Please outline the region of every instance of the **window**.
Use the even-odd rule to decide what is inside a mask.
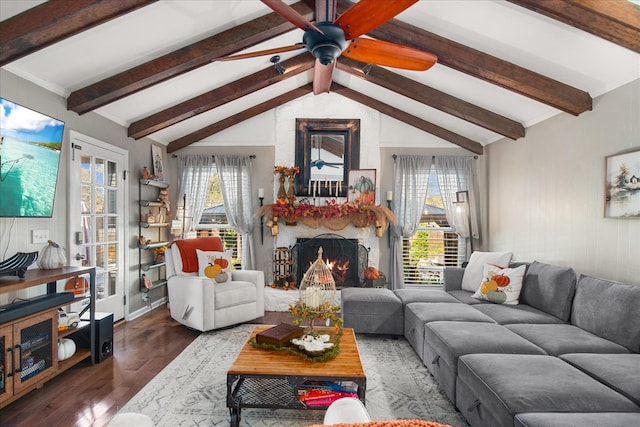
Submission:
[[[220,237],[223,243],[225,250],[231,252],[234,265],[239,268],[242,257],[242,246],[241,242],[242,238],[229,226],[226,215],[217,170],[211,178],[204,209],[199,223],[196,227],[198,237],[215,236]]]
[[[405,285],[429,285],[438,286],[443,284],[443,271],[445,267],[459,267],[466,258],[464,239],[454,233],[448,223],[444,210],[434,166],[431,166],[427,196],[420,225],[414,236],[410,238],[403,239],[403,247],[402,251]]]

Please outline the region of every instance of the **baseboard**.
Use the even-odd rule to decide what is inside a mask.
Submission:
[[[134,320],[144,315],[161,306],[166,305],[168,301],[166,296],[155,301],[150,304],[148,304],[136,311],[129,313],[126,320],[129,321]]]

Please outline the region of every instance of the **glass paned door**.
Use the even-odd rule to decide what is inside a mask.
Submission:
[[[71,219],[71,230],[74,235],[71,240],[76,251],[70,251],[72,259],[81,266],[96,266],[96,311],[101,312],[109,312],[114,314],[114,321],[124,317],[125,305],[125,266],[125,202],[126,194],[123,173],[127,153],[107,144],[94,145],[87,136],[72,137],[73,149],[71,164],[72,176],[70,194],[70,213],[75,207],[76,217]],[[72,197],[76,193],[80,197]],[[73,179],[74,174],[78,179]]]

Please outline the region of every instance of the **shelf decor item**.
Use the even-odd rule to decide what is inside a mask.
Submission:
[[[32,252],[28,253],[18,252],[11,257],[0,262],[0,276],[9,275],[16,275],[20,278],[24,278],[25,273],[28,267],[36,261],[38,257],[38,252]]]
[[[314,335],[314,322],[316,318],[327,323],[332,322],[336,328],[340,328],[342,324],[342,320],[337,314],[341,307],[335,303],[336,290],[335,283],[332,273],[322,258],[323,250],[321,246],[318,251],[318,258],[309,268],[302,278],[299,289],[299,300],[294,304],[289,307],[290,313],[295,317],[294,324],[299,324],[308,319],[308,323],[307,334]]]
[[[67,261],[64,249],[55,242],[51,240],[49,240],[47,245],[41,251],[37,263],[40,269],[56,269],[64,266]]]

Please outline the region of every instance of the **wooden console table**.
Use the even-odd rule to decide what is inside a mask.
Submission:
[[[87,358],[94,364],[96,359],[95,348],[96,331],[95,326],[95,267],[64,267],[56,269],[39,269],[27,270],[23,279],[13,276],[0,276],[0,294],[16,291],[46,284],[47,294],[56,294],[57,281],[89,274],[89,295],[78,296],[71,301],[28,314],[13,320],[0,324],[0,385],[0,408],[21,397],[34,389],[39,388],[47,381]],[[88,299],[89,303],[79,315],[89,311],[89,322],[83,321],[76,328],[58,332],[58,308]],[[63,361],[59,361],[57,343],[60,338],[71,336],[89,327],[90,344],[88,349],[78,348],[73,356]]]

